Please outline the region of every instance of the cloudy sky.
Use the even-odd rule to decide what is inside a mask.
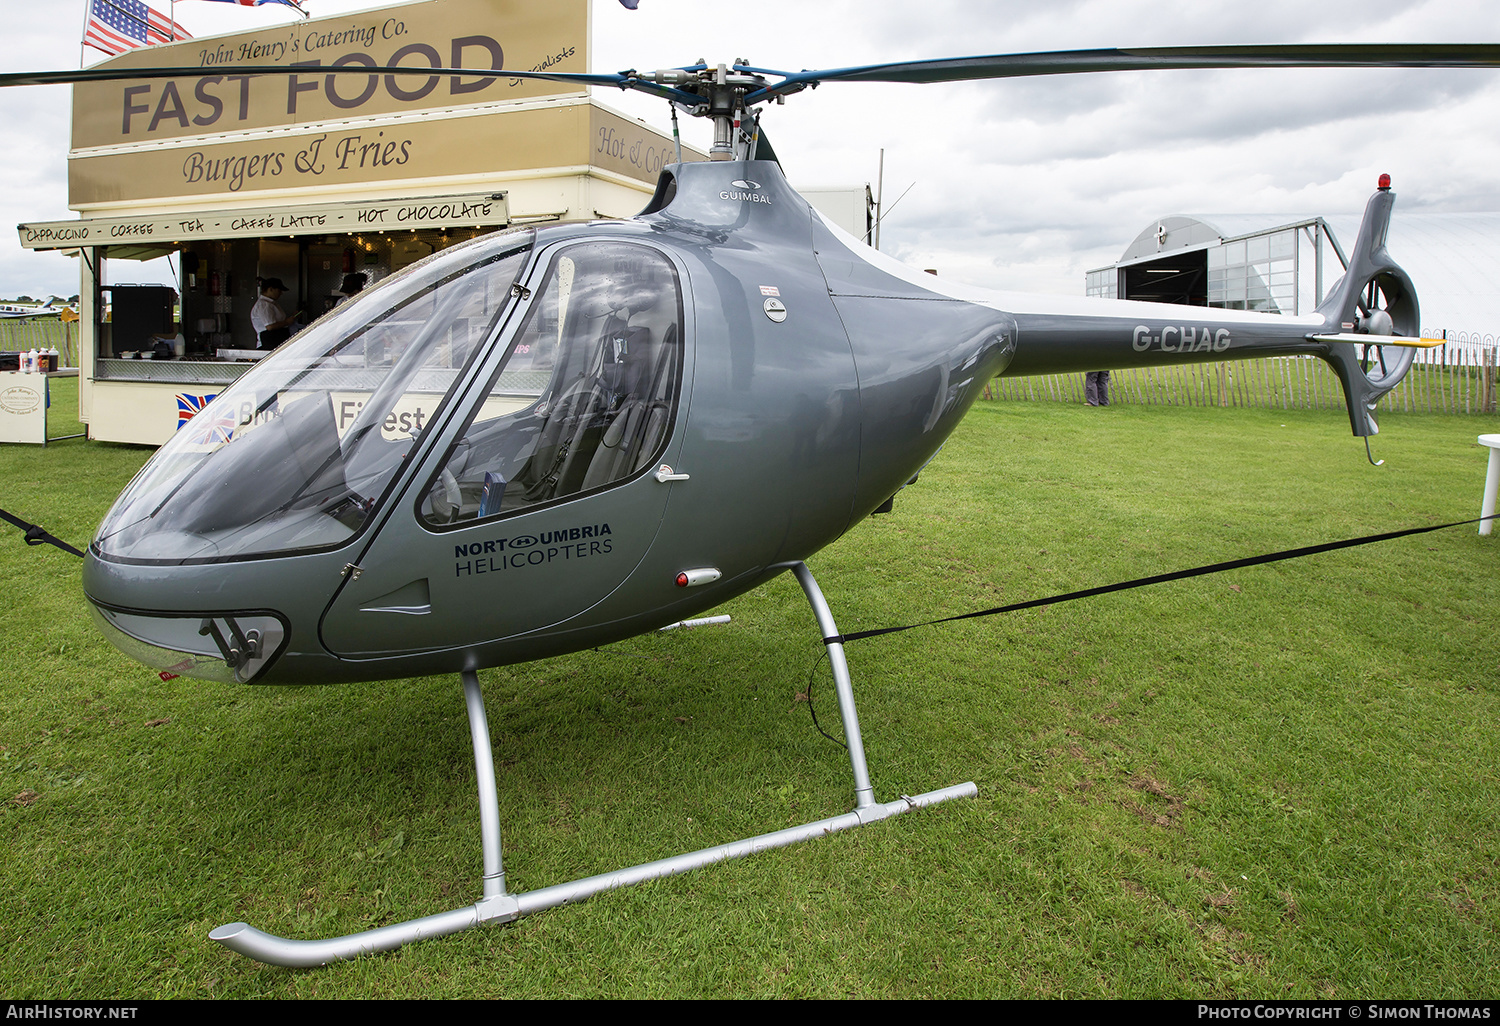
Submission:
[[[1112,262],[1147,221],[1174,212],[1357,212],[1382,171],[1392,173],[1403,210],[1500,211],[1500,71],[1276,71],[1125,73],[932,86],[829,84],[771,110],[764,122],[794,185],[846,185],[876,181],[878,153],[885,148],[885,250],[916,266],[938,268],[945,277],[997,288],[1081,294],[1084,270]],[[645,0],[631,13],[612,0],[595,0],[593,68],[601,71],[747,59],[762,67],[798,69],[977,54],[1110,46],[1349,41],[1500,42],[1500,8],[1486,0],[1263,0],[1249,5],[1186,0],[920,0],[764,0],[752,5],[701,0]],[[70,90],[29,86],[0,95],[0,223],[0,296],[77,292],[75,261],[22,251],[10,224],[68,217],[65,175]],[[9,41],[0,68],[12,71],[78,67],[83,0],[56,0],[8,9]],[[242,31],[296,17],[290,10],[179,0],[175,15],[196,36]],[[658,124],[667,123],[663,101],[601,90],[600,100]],[[315,16],[390,5],[357,0],[306,0]],[[148,280],[133,267],[116,269],[115,280]],[[694,124],[684,134],[706,148],[705,126]]]

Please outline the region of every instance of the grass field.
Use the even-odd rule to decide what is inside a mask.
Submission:
[[[1500,543],[1467,527],[1289,562],[854,643],[849,650],[872,773],[880,800],[974,779],[980,795],[845,834],[593,899],[583,904],[317,971],[261,967],[206,940],[211,927],[237,919],[294,938],[347,932],[457,907],[479,897],[480,854],[472,762],[458,681],[444,677],[335,688],[235,688],[158,677],[110,649],[84,615],[77,559],[0,534],[0,854],[0,997],[122,997],[1486,997],[1500,993],[1500,636]],[[1260,552],[1476,516],[1485,462],[1476,418],[1385,415],[1374,469],[1340,413],[981,402],[914,488],[810,562],[844,631],[904,623]],[[786,575],[726,606],[732,625],[635,639],[597,652],[484,672],[511,889],[521,891],[846,811],[853,801],[845,752],[814,731],[803,694],[821,648],[797,584]],[[147,454],[142,449],[69,440],[44,449],[0,447],[0,506],[81,545]],[[811,694],[824,727],[838,723],[825,663]],[[67,396],[57,396],[52,433],[66,434]]]

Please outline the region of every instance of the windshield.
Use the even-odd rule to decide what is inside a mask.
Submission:
[[[108,514],[95,540],[96,550],[108,558],[154,562],[206,561],[333,547],[357,534],[454,389],[471,357],[494,337],[533,238],[527,233],[487,236],[437,254],[369,290],[312,325],[197,411],[179,395],[179,432],[150,461]]]

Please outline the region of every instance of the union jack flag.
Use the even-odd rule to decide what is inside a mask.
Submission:
[[[290,6],[302,12],[301,5],[293,0],[217,0],[217,2],[224,2],[235,3],[242,6],[259,6],[269,3],[278,3]]]
[[[235,419],[232,413],[227,414],[211,410],[195,418],[185,433],[185,443],[189,448],[197,446],[205,447],[210,451],[228,443],[234,438],[236,426]]]
[[[86,20],[83,43],[107,53],[119,54],[140,46],[192,38],[190,34],[179,24],[151,8],[140,0],[91,0]]]
[[[196,416],[209,402],[215,398],[216,394],[205,395],[177,394],[176,399],[178,408],[177,429],[179,430]]]

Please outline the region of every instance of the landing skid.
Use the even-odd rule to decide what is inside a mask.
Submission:
[[[464,670],[462,678],[478,778],[483,856],[483,897],[474,905],[365,932],[317,941],[293,940],[271,935],[242,922],[217,927],[208,936],[235,951],[265,963],[291,967],[310,967],[395,948],[419,940],[455,933],[485,923],[505,923],[539,911],[583,900],[598,893],[674,875],[711,864],[873,823],[918,808],[978,793],[972,781],[882,804],[874,799],[860,734],[851,681],[841,642],[827,643],[855,784],[855,807],[851,812],[802,825],[563,884],[517,894],[507,893],[502,859],[497,794],[489,732],[477,673]],[[806,565],[799,562],[790,565],[812,607],[823,639],[840,636],[822,592]]]

